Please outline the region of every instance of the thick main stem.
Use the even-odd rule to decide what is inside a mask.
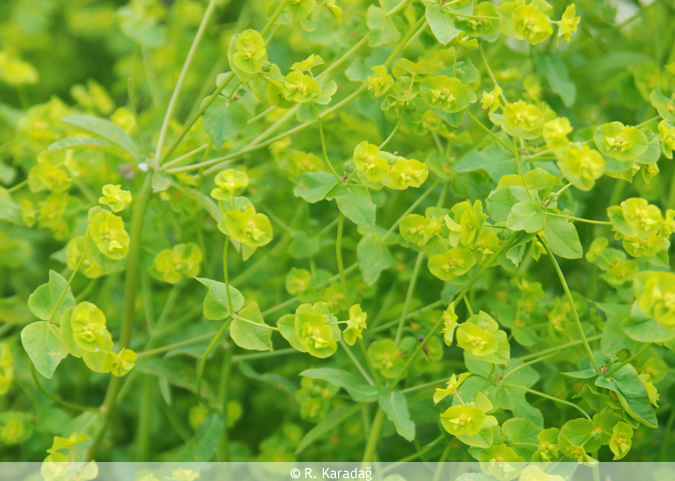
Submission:
[[[138,284],[140,267],[141,237],[145,215],[152,191],[152,174],[148,172],[141,189],[136,199],[136,203],[133,208],[130,235],[130,240],[125,279],[123,313],[119,345],[120,350],[129,347],[131,339],[133,326],[136,294],[138,288]],[[87,452],[87,459],[93,458],[111,419],[121,384],[121,377],[113,376],[109,383],[101,410],[105,416],[104,424]]]
[[[377,445],[383,425],[385,414],[382,408],[378,406],[371,428],[370,434],[366,446],[363,456],[363,462],[368,463],[373,461]]]
[[[342,242],[344,222],[344,215],[342,211],[339,211],[339,216],[337,232],[336,245],[336,258],[338,270],[346,302],[349,303],[349,295],[346,278],[343,261],[342,252]]]

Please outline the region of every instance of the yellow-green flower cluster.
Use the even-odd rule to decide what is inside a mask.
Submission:
[[[647,200],[640,198],[629,198],[619,205],[608,208],[608,216],[616,233],[616,237],[622,240],[624,249],[633,257],[651,256],[663,250],[667,250],[670,245],[669,238],[672,233],[672,227],[668,220],[673,218],[675,211],[668,209],[665,220],[661,211],[656,205],[649,204]]]
[[[198,246],[194,243],[176,244],[173,248],[160,251],[155,257],[150,272],[157,278],[171,284],[175,284],[186,278],[190,278],[199,274],[202,257],[202,253]]]
[[[122,211],[132,200],[131,192],[121,189],[121,185],[116,185],[108,184],[103,186],[102,191],[102,195],[99,199],[100,204],[108,206],[112,212],[116,213]]]
[[[641,311],[648,316],[654,318],[658,323],[667,328],[675,328],[675,274],[670,272],[648,271],[643,271],[635,277],[634,288],[637,301]]]
[[[349,319],[347,322],[347,327],[343,332],[343,336],[345,341],[348,345],[353,346],[357,339],[363,339],[362,335],[362,331],[367,328],[367,322],[366,324],[367,315],[358,303],[349,308]]]
[[[239,191],[244,189],[248,186],[249,180],[248,175],[243,171],[235,169],[229,169],[219,172],[216,176],[214,182],[218,187],[212,190],[210,196],[217,200],[228,200],[232,199],[233,195]]]
[[[267,53],[263,37],[256,30],[248,29],[234,36],[230,48],[229,55],[232,69],[242,81],[248,80],[261,71],[262,65],[267,59]]]
[[[83,302],[78,304],[73,308],[67,310],[60,321],[60,333],[62,342],[68,353],[77,358],[82,358],[85,363],[91,370],[101,373],[111,373],[115,376],[122,377],[134,367],[137,357],[136,353],[129,349],[123,349],[118,353],[114,351],[114,346],[111,335],[107,328],[107,323],[105,315],[95,304],[88,302]]]
[[[124,222],[121,218],[109,212],[96,207],[89,210],[89,225],[87,230],[87,234],[94,242],[101,253],[110,259],[119,260],[125,258],[128,252],[130,240],[129,236],[125,229]]]
[[[353,155],[354,167],[368,182],[379,183],[389,188],[397,190],[404,190],[410,187],[416,188],[422,185],[428,177],[428,168],[426,164],[415,159],[411,159],[381,151],[376,145],[363,141],[355,147]]]

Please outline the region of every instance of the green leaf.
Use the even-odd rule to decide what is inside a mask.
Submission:
[[[566,219],[559,217],[547,215],[543,235],[553,253],[561,257],[569,259],[577,259],[583,257],[583,249],[580,242],[576,228],[573,223]]]
[[[323,172],[305,172],[293,191],[294,195],[302,198],[306,201],[313,204],[322,200],[339,182],[333,173]]]
[[[184,445],[172,458],[179,462],[207,462],[213,458],[219,445],[224,427],[224,422],[219,414],[212,414],[203,421],[199,426],[193,438]]]
[[[394,423],[397,433],[407,440],[412,441],[415,437],[415,423],[411,420],[405,396],[400,391],[393,391],[385,390],[380,393],[379,399],[379,403],[381,407],[385,412],[390,421]]]
[[[79,137],[68,137],[55,142],[49,146],[47,150],[53,151],[66,149],[103,151],[120,157],[128,156],[127,151],[112,143],[106,140],[93,138]]]
[[[658,422],[653,408],[649,401],[646,389],[639,378],[636,369],[630,364],[626,364],[610,377],[608,378],[601,376],[596,379],[595,385],[611,390],[618,394],[619,400],[626,411],[634,418],[638,421],[650,427],[654,428],[658,428]]]
[[[374,234],[367,234],[362,237],[357,246],[357,261],[365,282],[369,285],[374,285],[381,275],[381,272],[395,265],[395,260],[391,254],[387,246],[382,242],[380,237]]]
[[[251,114],[244,102],[238,101],[229,101],[220,95],[205,111],[203,117],[204,128],[207,133],[216,147],[221,148],[225,141],[236,136],[247,123]]]
[[[511,186],[506,188],[502,188],[492,191],[486,201],[487,209],[492,219],[498,222],[506,220],[514,205],[520,202],[528,201],[528,196],[525,187],[521,186]]]
[[[552,91],[556,93],[562,100],[566,107],[570,107],[576,102],[576,87],[574,83],[570,78],[569,72],[566,65],[560,57],[555,55],[540,55],[538,65],[539,69],[545,76],[550,86]]]
[[[72,114],[60,119],[64,122],[81,129],[99,136],[121,147],[136,158],[138,150],[128,133],[119,126],[108,120],[93,116],[84,114]]]
[[[67,352],[62,343],[59,330],[57,326],[43,321],[39,321],[28,325],[21,331],[21,339],[23,347],[30,358],[37,371],[46,378],[51,379],[56,369],[62,360],[67,356]]]
[[[356,404],[348,408],[344,407],[337,408],[330,412],[312,429],[306,433],[296,449],[295,455],[299,454],[318,439],[327,434],[333,431],[333,429],[361,409],[362,405]]]
[[[194,380],[196,377],[196,369],[193,362],[187,365],[183,362],[171,359],[161,358],[146,358],[138,358],[134,370],[157,377],[160,381],[175,386],[179,387],[193,393],[196,393],[196,384]],[[214,399],[214,395],[208,383],[202,383],[200,387],[201,391],[201,397],[205,399]],[[203,354],[203,350],[199,355]]]
[[[247,377],[256,381],[268,384],[276,389],[283,391],[288,395],[293,396],[299,388],[296,384],[292,382],[285,377],[281,375],[273,373],[260,373],[254,370],[248,363],[242,361],[237,363],[237,365],[242,374]]]
[[[4,185],[8,185],[13,182],[16,178],[17,173],[17,169],[11,165],[7,165],[3,163],[0,163],[0,182]]]
[[[233,320],[230,327],[230,334],[235,344],[244,349],[263,351],[273,351],[273,346],[271,339],[272,330],[269,328],[260,327],[239,319],[243,318],[257,323],[266,325],[259,308],[257,302],[253,302],[245,308],[241,310]]]
[[[495,406],[511,411],[515,417],[524,418],[538,425],[543,426],[544,424],[543,416],[540,410],[531,405],[527,400],[526,393],[524,390],[507,386],[499,385],[494,392],[494,396]]]
[[[281,334],[289,343],[294,349],[305,354],[308,351],[298,338],[295,328],[295,315],[288,314],[281,317],[277,322],[277,326]]]
[[[498,181],[503,176],[509,174],[513,174],[517,172],[517,165],[514,157],[512,153],[501,148],[495,142],[482,150],[474,149],[460,159],[458,163],[452,169],[457,172],[471,172],[479,170],[485,170],[494,181]]]
[[[38,318],[45,321],[60,320],[63,312],[70,308],[75,307],[76,303],[71,290],[68,286],[66,279],[56,272],[50,270],[48,282],[39,286],[28,298],[28,306],[32,313]]]
[[[560,431],[560,435],[566,437],[574,446],[582,446],[590,438],[594,428],[594,424],[591,420],[583,418],[568,420],[562,427]]]
[[[12,223],[17,224],[22,222],[21,214],[21,210],[20,206],[13,201],[6,188],[0,187],[0,220],[5,220]]]
[[[513,230],[523,230],[529,233],[535,233],[540,231],[544,226],[546,218],[545,214],[537,203],[530,201],[526,201],[515,204],[508,215],[506,223],[509,228]]]
[[[567,372],[561,372],[562,375],[572,378],[581,379],[589,379],[598,375],[594,368],[588,368],[582,370]]]
[[[501,429],[503,434],[509,438],[509,446],[513,448],[520,455],[526,457],[531,456],[537,449],[538,440],[537,436],[542,429],[541,426],[536,424],[528,419],[515,417],[507,420],[502,424]]]
[[[360,402],[371,402],[377,400],[379,395],[379,391],[377,387],[359,381],[350,373],[341,369],[327,368],[319,368],[315,369],[309,369],[300,373],[300,376],[323,380],[335,386],[344,388],[355,401]]]
[[[222,320],[227,318],[231,313],[228,304],[226,285],[220,282],[205,278],[200,278],[196,277],[194,278],[208,288],[208,293],[204,300],[203,307],[204,318],[211,320]],[[244,296],[235,288],[229,285],[229,290],[233,306],[232,307],[235,313],[243,307],[244,301]]]
[[[621,327],[624,333],[632,340],[645,343],[648,342],[658,343],[665,342],[675,339],[675,329],[666,327],[657,322],[654,318],[647,317],[639,311],[639,309],[634,308],[628,318],[621,323]]]
[[[381,8],[371,4],[367,11],[367,25],[370,31],[369,44],[374,47],[380,46],[398,41],[400,38],[400,34],[393,21],[385,16],[385,11]]]
[[[454,27],[454,15],[443,11],[441,3],[432,3],[430,2],[426,4],[425,15],[427,21],[434,35],[441,44],[446,45],[460,34],[462,31]]]
[[[662,118],[671,122],[675,122],[675,110],[670,109],[669,106],[672,105],[672,100],[667,97],[658,89],[652,91],[650,95],[650,99],[652,104],[657,110],[659,114]]]
[[[345,192],[336,198],[338,207],[346,217],[356,224],[363,227],[371,227],[375,225],[376,211],[376,206],[371,200],[370,194],[368,189],[361,187],[347,187]]]
[[[0,321],[6,323],[18,325],[24,325],[34,320],[32,315],[24,300],[20,299],[18,295],[5,298],[0,298]]]

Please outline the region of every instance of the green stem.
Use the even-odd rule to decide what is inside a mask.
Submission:
[[[427,311],[435,309],[443,305],[444,304],[442,300],[438,300],[433,302],[406,315],[406,319],[414,318]],[[392,321],[385,323],[367,331],[365,331],[369,334],[373,334],[390,328],[397,325],[399,321],[397,320],[392,320]]]
[[[72,273],[62,291],[54,307],[50,313],[47,323],[51,324],[56,313],[64,300],[65,296],[69,289],[83,261],[84,261],[85,255],[82,255],[79,260]]]
[[[525,367],[542,361],[554,355],[556,352],[550,352],[537,357],[531,361],[524,362],[516,367],[509,371],[503,376],[502,381],[506,380],[510,376],[514,373]]]
[[[397,121],[388,137],[379,145],[378,149],[383,149],[389,142],[394,136],[398,129],[401,123],[403,118],[403,114],[401,114],[401,115]]]
[[[663,439],[661,445],[660,455],[660,459],[663,463],[671,460],[671,456],[669,454],[670,435],[674,432],[673,428],[675,425],[675,408],[671,407],[671,411],[666,424],[665,428],[663,432]]]
[[[412,392],[430,387],[435,387],[441,385],[449,379],[446,377],[441,379],[440,379],[419,385],[410,387],[399,391],[404,394],[407,393]]]
[[[136,462],[146,462],[150,460],[149,456],[150,448],[150,431],[154,405],[153,406],[154,377],[148,374],[144,374],[143,384],[141,394],[138,428],[136,442]]]
[[[456,16],[473,19],[482,20],[497,20],[501,19],[499,17],[491,16],[480,16],[468,14],[466,14],[448,9],[443,9],[442,11]]]
[[[178,298],[178,295],[180,291],[180,284],[175,284],[171,289],[168,296],[164,303],[164,306],[157,321],[155,325],[155,329],[151,335],[148,343],[148,347],[152,347],[155,336],[153,335],[155,331],[161,332],[173,309]]]
[[[286,348],[272,351],[257,353],[244,354],[233,356],[233,361],[234,363],[259,359],[274,357],[290,354],[298,353],[298,351],[293,348]]]
[[[159,166],[163,160],[162,151],[168,128],[179,98],[185,79],[193,61],[199,46],[217,3],[217,0],[210,0],[204,14],[187,56],[175,87],[161,127],[156,152],[156,158]]]
[[[561,404],[564,404],[574,408],[583,414],[586,418],[590,420],[591,418],[586,411],[579,406],[575,404],[559,398],[539,391],[533,390],[524,386],[515,384],[507,383],[501,383],[504,387],[509,387],[522,390],[529,393],[534,394]]]
[[[533,199],[532,194],[529,188],[525,178],[520,158],[518,149],[515,138],[512,137],[513,147],[513,151],[516,161],[517,168],[522,181],[529,199],[531,202]]]
[[[564,275],[554,255],[544,237],[540,235],[540,240],[545,248],[553,264],[560,281],[570,304],[570,307],[585,348],[597,373],[600,373],[600,367],[597,362],[590,347],[588,340],[584,332],[576,307],[572,294],[569,288]]]
[[[265,324],[259,323],[255,321],[248,319],[242,317],[236,314],[233,314],[234,319],[244,322],[257,327],[274,331],[279,331],[279,328]]]
[[[449,464],[444,462],[450,454],[452,448],[452,444],[448,443],[441,455],[438,462],[432,481],[438,481],[441,477],[443,473],[445,467],[449,466]]]
[[[95,279],[91,279],[89,283],[87,285],[76,297],[76,302],[78,303],[87,298],[94,290],[98,284],[98,280],[97,278]]]
[[[351,351],[347,345],[344,340],[340,340],[341,345],[352,361],[368,383],[369,384],[374,386],[376,384],[373,380],[368,374],[361,364]]]
[[[208,143],[200,146],[180,156],[175,158],[170,161],[165,163],[164,166],[166,168],[180,163],[208,149],[209,145]],[[171,145],[167,151],[167,156],[174,151]],[[178,142],[182,141],[182,136],[177,137]]]
[[[403,309],[400,316],[395,338],[395,342],[398,346],[402,336],[404,323],[414,291],[424,256],[424,252],[419,252],[414,265],[412,274],[405,297]]]
[[[402,39],[394,50],[385,61],[383,65],[388,68],[390,66],[391,66],[398,56],[406,47],[410,41],[422,32],[427,25],[426,18],[423,14],[415,24],[408,32],[404,38]]]
[[[261,31],[260,34],[263,37],[265,37],[277,20],[290,0],[282,0],[274,12]]]
[[[230,376],[232,369],[232,349],[230,345],[226,350],[220,375],[218,399],[218,403],[221,408],[224,422],[223,430],[221,434],[220,442],[218,447],[217,458],[219,462],[225,462],[229,461],[229,438],[227,413],[228,395],[228,391]]]
[[[610,377],[614,374],[620,369],[632,361],[637,358],[645,352],[651,347],[651,343],[646,343],[641,349],[637,351],[632,355],[620,363],[610,369],[605,375],[606,379]]]
[[[166,352],[183,347],[198,343],[205,340],[213,337],[217,333],[215,332],[205,334],[201,335],[194,338],[167,345],[158,348],[145,350],[137,354],[139,358],[148,357]]]
[[[208,357],[225,333],[232,321],[234,315],[233,308],[233,304],[230,291],[228,267],[228,249],[230,242],[230,238],[226,236],[223,251],[223,266],[224,278],[226,289],[226,293],[228,305],[228,316],[223,324],[211,342],[202,356],[199,363],[197,375],[196,393],[201,402],[201,383],[205,369]],[[252,321],[245,320],[249,322],[254,322]]]
[[[398,226],[402,220],[412,212],[430,195],[433,190],[440,182],[440,180],[437,180],[421,195],[417,198],[401,216],[397,219],[383,236],[381,240],[383,242],[391,235]]]
[[[127,257],[127,261],[124,292],[123,314],[119,345],[120,350],[129,347],[131,339],[134,317],[135,303],[140,266],[140,256],[142,248],[141,237],[146,210],[151,196],[152,174],[148,173],[133,208],[132,214],[129,251]],[[113,376],[110,380],[101,409],[105,416],[104,423],[88,450],[86,459],[91,460],[95,455],[97,449],[101,442],[106,429],[111,420],[119,390],[121,386],[121,377]]]
[[[209,160],[188,166],[168,170],[172,173],[198,169],[202,167],[209,167],[205,172],[207,175],[219,169],[222,162],[238,157],[246,153],[262,148],[296,133],[316,123],[316,121],[311,121],[299,125],[275,137],[262,141],[265,137],[265,133],[262,134],[248,146],[237,152],[221,157]],[[387,67],[390,66],[412,38],[421,33],[426,24],[425,18],[421,17],[415,25],[402,40],[392,53],[383,64]],[[319,118],[325,117],[338,110],[350,102],[367,89],[367,85],[364,83],[352,93],[336,104],[320,113]]]
[[[322,120],[320,114],[317,119],[319,130],[320,138],[320,142],[324,159],[331,171],[336,177],[338,181],[342,181],[341,176],[337,172],[331,162],[327,153],[327,151]]]
[[[221,327],[211,341],[200,359],[197,372],[196,392],[200,402],[202,401],[201,394],[201,383],[205,368],[207,359],[213,350],[224,335],[232,320],[229,316],[223,323]]]
[[[157,78],[157,74],[153,64],[150,49],[143,47],[140,50],[143,67],[150,92],[153,106],[158,106],[160,101],[160,91],[161,89]]]
[[[135,122],[138,136],[140,140],[144,155],[148,158],[149,150],[146,141],[144,133],[139,119],[138,112],[138,106],[135,93],[133,86],[133,82],[132,78],[129,78],[127,83],[129,102]]]
[[[68,408],[79,411],[92,412],[99,412],[99,409],[95,407],[86,406],[74,403],[67,401],[61,399],[49,392],[43,387],[38,378],[35,367],[31,362],[31,374],[33,378],[35,384],[39,391],[50,399]]]
[[[156,327],[154,312],[152,302],[152,288],[149,272],[142,272],[140,281],[141,285],[141,294],[143,298],[143,305],[146,325],[151,337]]]
[[[379,440],[385,417],[385,414],[382,408],[378,405],[374,419],[372,423],[370,432],[362,459],[365,464],[373,461],[377,445]]]
[[[383,474],[395,468],[401,464],[409,462],[422,457],[436,447],[440,441],[444,438],[445,434],[440,434],[439,436],[423,447],[416,452],[405,457],[400,459],[394,463],[388,465],[383,469],[379,471],[379,474]]]
[[[582,218],[555,213],[549,212],[545,212],[546,215],[568,219],[573,221],[577,221],[585,223],[600,225],[604,225],[611,226],[611,222],[605,221],[600,221]]]
[[[340,209],[339,214],[337,230],[336,247],[336,258],[338,269],[345,298],[345,302],[349,303],[349,296],[348,289],[344,267],[342,255],[342,243],[344,223],[344,214]]]
[[[508,103],[503,91],[499,85],[493,72],[489,64],[483,48],[482,46],[482,42],[479,42],[479,49],[483,62],[490,77],[494,85],[500,89],[501,93],[501,97],[505,104]]]
[[[670,187],[666,203],[666,207],[671,207],[675,206],[675,166],[673,169],[673,176],[671,180]]]
[[[299,302],[298,296],[296,296],[285,301],[262,312],[262,316],[266,317],[271,314]],[[329,284],[334,282],[339,279],[339,275],[338,273],[315,287],[322,287]],[[344,270],[345,275],[347,275],[354,271],[358,269],[358,263],[356,262]]]
[[[131,340],[134,317],[136,295],[138,288],[138,283],[140,267],[140,257],[142,249],[142,240],[141,238],[145,216],[151,195],[152,187],[152,175],[148,174],[145,179],[143,185],[133,208],[130,231],[130,241],[127,262],[125,280],[123,314],[122,325],[120,337],[120,348],[128,348]]]
[[[197,111],[189,117],[179,134],[164,153],[160,162],[165,169],[180,162],[185,159],[187,154],[171,160],[171,161],[164,163],[164,160],[172,154],[192,127],[208,108],[218,97],[235,76],[232,72],[230,72],[219,87],[208,97],[202,103]],[[197,148],[202,148],[207,149],[211,144],[207,143]]]
[[[486,262],[475,275],[460,292],[453,301],[457,305],[467,294],[485,271],[490,268],[495,261],[520,237],[520,233],[515,233],[510,239],[506,240],[498,251],[491,255]],[[441,317],[434,325],[431,330],[417,346],[415,350],[407,359],[403,367],[397,376],[391,383],[391,388],[394,388],[404,375],[418,354],[422,351],[429,341],[441,327],[444,321]]]
[[[491,130],[476,117],[470,110],[466,109],[466,112],[469,116],[475,122],[487,133],[495,139],[500,143],[510,152],[516,155],[515,151],[514,151],[513,147],[509,146],[507,143]]]
[[[516,358],[521,361],[525,361],[537,357],[546,355],[550,353],[554,353],[565,349],[583,344],[583,340],[576,340],[570,342],[541,351],[534,353],[529,354]],[[586,338],[590,342],[595,341],[601,339],[603,335],[596,335]]]
[[[27,179],[13,186],[6,190],[7,194],[11,194],[19,190],[28,185],[28,181]]]

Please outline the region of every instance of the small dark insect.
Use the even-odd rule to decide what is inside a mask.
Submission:
[[[418,335],[418,342],[422,342],[424,340],[424,336],[422,335]]]

